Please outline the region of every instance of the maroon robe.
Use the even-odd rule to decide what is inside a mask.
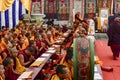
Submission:
[[[6,69],[4,75],[5,73],[5,80],[18,80],[16,79],[20,76],[18,75],[13,73],[12,69],[10,67],[10,69],[6,71]]]

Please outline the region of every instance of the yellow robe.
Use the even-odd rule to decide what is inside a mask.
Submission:
[[[54,74],[50,80],[60,80],[60,79],[55,73],[55,76]]]
[[[2,60],[3,62],[1,55],[0,57],[0,63],[2,63]]]
[[[3,79],[0,75],[0,80],[4,80]]]
[[[69,70],[71,75],[70,76],[72,79],[74,76],[74,71],[72,70],[74,70],[72,65],[71,69],[70,67],[66,61],[62,64],[65,65]]]
[[[28,69],[26,68],[20,64],[20,62],[18,58],[16,56],[16,67],[15,71],[21,73],[21,74],[25,71]]]
[[[3,52],[6,48],[6,44],[4,40],[4,38],[2,38],[2,40],[0,44],[0,47]]]
[[[50,38],[50,43],[53,44],[54,42],[52,35]]]
[[[34,40],[34,36],[33,35],[30,39],[30,40]]]
[[[14,33],[16,33],[18,35],[22,32],[18,29],[16,29]]]
[[[26,49],[26,48],[29,44],[28,38],[25,38],[25,40],[23,44],[22,45],[22,50]]]
[[[50,80],[60,80],[60,79],[57,75],[56,73],[55,76],[54,74]],[[73,80],[71,79],[67,78],[69,79],[63,79],[66,80]]]

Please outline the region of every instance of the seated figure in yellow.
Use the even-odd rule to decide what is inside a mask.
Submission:
[[[69,77],[70,73],[67,67],[66,66],[61,64],[62,65],[58,65],[56,69],[56,74],[52,76],[50,80],[73,80]]]
[[[30,40],[34,40],[34,36],[31,36]]]
[[[22,66],[17,56],[19,55],[17,49],[15,47],[11,49],[11,53],[10,54],[12,55],[9,55],[13,58],[14,62],[14,66],[15,72],[19,73],[17,74],[21,74],[25,71],[26,71],[27,68],[23,67],[25,66]]]
[[[50,42],[50,44],[53,44],[54,40],[53,41],[53,37],[50,30],[49,32],[48,30],[47,35],[47,36]]]
[[[35,31],[31,31],[31,35],[30,40],[34,40],[35,38],[34,37]]]
[[[15,32],[18,36],[21,32],[21,28],[17,28],[19,27],[15,28],[14,34]]]
[[[1,56],[0,57],[0,64],[1,64],[3,60]]]
[[[2,62],[7,56],[6,51],[5,53],[6,47],[6,43],[2,41],[4,40],[0,37],[0,63],[2,63]]]
[[[3,52],[6,48],[6,46],[5,39],[0,36],[0,47]]]
[[[67,50],[67,52],[64,63],[63,64],[67,67],[68,67],[69,70],[71,74],[71,78],[73,78],[74,73],[73,75],[73,48],[72,47],[68,47]]]
[[[0,80],[5,80],[5,75],[4,74],[5,70],[3,65],[1,63],[0,65]]]
[[[2,52],[0,49],[0,63],[2,63],[2,62],[7,56],[6,52]]]
[[[24,50],[28,47],[29,43],[29,39],[28,41],[27,37],[23,37],[25,38],[21,37],[19,43],[21,46],[19,46],[19,50]]]
[[[29,44],[29,41],[27,37],[25,37],[25,41],[24,42],[26,48]]]

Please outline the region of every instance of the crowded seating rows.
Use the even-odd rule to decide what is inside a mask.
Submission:
[[[42,55],[42,53],[46,52],[51,45],[62,36],[64,35],[62,34],[68,30],[68,29],[64,27],[64,29],[63,29],[60,27],[53,25],[55,26],[49,26],[46,28],[45,29],[42,25],[40,28],[38,24],[37,26],[32,24],[33,25],[24,25],[24,23],[20,22],[20,24],[13,28],[14,29],[8,30],[10,29],[4,26],[2,28],[0,31],[0,65],[5,68],[5,72],[3,71],[1,79],[6,80],[16,80],[23,72],[27,70],[30,65],[40,56]]]

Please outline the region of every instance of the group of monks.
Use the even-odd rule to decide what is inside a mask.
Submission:
[[[23,22],[19,22],[21,23],[12,29],[10,31],[9,28],[8,28],[4,26],[2,28],[0,31],[0,79],[3,80],[16,80],[20,74],[21,74],[29,67],[32,62],[36,60],[39,56],[47,50],[54,42],[56,40],[63,35],[63,31],[62,27],[55,26],[51,26],[46,27],[42,26],[40,28],[38,24],[37,26],[32,24],[28,26],[29,25],[25,26]]]
[[[60,26],[52,25],[52,26],[50,25],[47,27],[31,24],[32,25],[26,25],[21,21],[17,26],[10,30],[10,29],[4,26],[1,28],[0,33],[0,80],[17,80],[17,79],[23,72],[27,70],[27,69],[37,58],[41,56],[41,54],[45,52],[54,42],[56,40],[61,37],[62,37],[63,33],[67,31],[68,29],[65,25],[61,27]],[[72,80],[73,78],[73,57],[72,59],[73,54],[71,50],[72,49],[68,49],[67,54],[65,58],[65,63],[64,61],[63,65],[58,65],[56,69],[56,77],[53,76],[51,79],[52,80],[60,80],[65,78],[68,80]],[[86,36],[87,31],[86,22],[79,19],[78,20],[77,18],[78,22],[77,21],[73,23],[73,31],[75,31],[75,35],[76,37],[78,33],[79,34],[84,33]],[[83,26],[82,28],[77,26],[81,26],[78,24],[82,24]],[[70,72],[71,76],[69,77],[68,78]],[[62,69],[60,72],[59,69]]]

